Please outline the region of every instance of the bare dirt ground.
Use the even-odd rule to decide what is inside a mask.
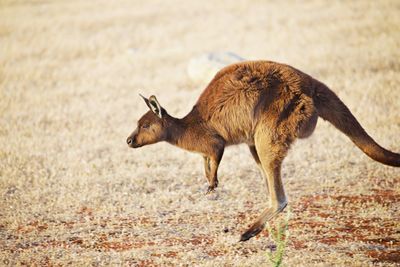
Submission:
[[[185,70],[191,57],[210,51],[232,51],[248,59],[266,59],[288,63],[308,73],[329,85],[349,107],[365,128],[382,146],[400,152],[400,1],[394,1],[176,1],[17,1],[1,0],[0,9],[0,265],[23,265],[54,266],[60,265],[207,266],[269,266],[266,254],[274,245],[265,230],[260,236],[245,243],[238,243],[240,235],[268,203],[263,182],[246,146],[229,147],[226,151],[220,167],[220,186],[212,196],[203,196],[207,186],[200,157],[162,143],[136,150],[128,149],[125,139],[136,126],[136,120],[148,109],[137,94],[155,94],[171,115],[181,117],[189,111],[206,84],[190,82]],[[284,163],[283,176],[292,214],[289,226],[290,237],[284,261],[287,266],[398,266],[400,261],[400,171],[372,161],[331,125],[321,120],[312,138],[296,142]]]

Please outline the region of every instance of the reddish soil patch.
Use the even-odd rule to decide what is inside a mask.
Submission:
[[[367,255],[375,260],[373,260],[374,263],[383,262],[400,263],[400,252],[399,250],[395,251],[380,251],[372,250],[366,252],[366,256]]]
[[[209,256],[214,257],[222,256],[226,254],[228,252],[224,251],[215,250],[211,250],[206,252]]]
[[[394,220],[389,220],[375,217],[363,218],[358,217],[364,207],[373,207],[377,205],[383,207],[389,205],[398,205],[400,202],[400,195],[392,190],[374,190],[374,194],[370,195],[327,195],[327,194],[303,197],[294,206],[296,213],[299,214],[297,218],[292,219],[289,225],[290,229],[297,229],[301,231],[312,231],[314,235],[313,241],[332,246],[339,245],[344,241],[361,243],[370,245],[365,247],[364,252],[368,257],[374,258],[374,262],[389,262],[396,263],[400,262],[400,241],[398,237],[398,221]],[[294,237],[290,243],[297,249],[305,248],[308,245]],[[311,214],[312,217],[302,218],[302,213]]]
[[[392,190],[375,190],[373,195],[328,195],[328,194],[305,196],[292,205],[294,215],[289,222],[289,230],[295,233],[309,233],[311,237],[303,240],[301,235],[291,235],[287,245],[297,250],[308,250],[317,243],[333,247],[342,245],[344,241],[356,244],[359,249],[356,253],[363,253],[375,262],[400,263],[400,245],[398,221],[375,217],[360,217],[363,208],[383,207],[400,203],[400,195]],[[98,251],[114,251],[119,252],[138,249],[148,249],[152,251],[150,259],[133,259],[128,263],[136,266],[155,266],[154,258],[179,258],[179,252],[189,251],[193,247],[202,249],[205,254],[213,258],[231,254],[224,248],[217,248],[213,238],[207,235],[194,235],[185,238],[173,237],[155,241],[139,234],[127,233],[122,230],[137,227],[157,227],[156,219],[149,217],[104,217],[96,218],[93,209],[86,207],[82,207],[77,211],[75,221],[55,221],[41,222],[36,220],[23,225],[18,226],[13,235],[9,235],[6,240],[12,240],[16,242],[9,242],[8,250],[13,253],[22,250],[34,249],[40,247],[44,249],[57,248],[69,249],[73,247],[87,250],[90,249]],[[61,240],[43,238],[38,241],[19,242],[21,236],[32,235],[47,236],[46,231],[55,229],[60,227],[76,234]],[[194,221],[201,221],[207,215],[201,214],[190,214],[188,218],[184,216],[167,218],[161,223],[168,224],[172,228],[177,225]],[[248,203],[250,211],[237,213],[236,219],[238,226],[253,222],[259,214],[251,209],[253,203]],[[245,256],[255,253],[259,253],[259,248],[250,247],[240,248],[235,253]],[[264,230],[255,239],[267,239],[269,235],[268,231]],[[45,266],[51,264],[43,258],[39,263]],[[173,250],[175,246],[184,247],[178,252]],[[165,252],[158,252],[160,247],[169,249]],[[273,250],[275,245],[271,244],[268,249]],[[353,252],[343,252],[351,257]],[[83,225],[86,232],[80,232]],[[222,213],[214,216],[223,217]]]
[[[21,234],[26,234],[34,231],[38,231],[40,232],[45,230],[48,228],[48,224],[46,223],[41,223],[38,221],[34,221],[24,225],[19,225],[17,228],[17,232]]]

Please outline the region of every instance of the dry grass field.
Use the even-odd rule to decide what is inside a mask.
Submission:
[[[32,265],[37,266],[96,266],[113,265],[138,266],[270,266],[266,253],[275,247],[266,230],[246,243],[239,243],[240,234],[253,222],[267,203],[263,181],[246,145],[226,148],[219,172],[220,186],[214,194],[204,196],[207,186],[201,157],[162,143],[135,150],[128,148],[124,140],[136,128],[136,121],[148,109],[137,93],[149,96],[154,93],[170,114],[181,117],[189,111],[207,83],[192,82],[185,71],[191,57],[210,51],[232,51],[247,59],[266,59],[290,64],[324,82],[341,97],[371,136],[383,146],[396,152],[400,151],[400,4],[398,0],[371,1],[264,1],[260,0],[218,1],[156,1],[0,0],[0,266]],[[285,266],[400,266],[400,170],[372,161],[355,147],[349,139],[328,123],[320,120],[313,136],[296,142],[284,163],[283,178],[292,215],[288,225],[290,235],[284,259]],[[285,213],[274,221],[284,219]]]

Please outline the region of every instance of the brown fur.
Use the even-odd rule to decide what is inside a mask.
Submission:
[[[241,236],[242,242],[256,235],[263,229],[265,222],[283,210],[287,202],[280,174],[282,162],[295,138],[305,138],[311,135],[317,123],[318,116],[330,122],[349,137],[362,151],[375,160],[391,166],[400,166],[400,155],[389,151],[379,146],[364,130],[345,105],[327,86],[296,69],[287,65],[266,61],[248,61],[228,66],[218,73],[203,92],[190,113],[182,119],[173,118],[161,107],[155,97],[145,98],[146,103],[152,111],[147,112],[139,121],[137,130],[127,138],[128,144],[133,148],[161,141],[166,141],[181,148],[203,154],[206,177],[209,182],[208,192],[213,191],[218,184],[217,171],[225,146],[242,143],[246,143],[266,180],[270,198],[270,205],[253,225]]]

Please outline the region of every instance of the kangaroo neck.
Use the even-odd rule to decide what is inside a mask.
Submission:
[[[169,118],[168,132],[167,136],[166,141],[171,144],[187,150],[193,150],[190,146],[193,142],[193,130],[199,127],[199,123],[201,120],[196,111],[194,107],[193,110],[186,115],[185,117],[180,119],[172,117]]]

